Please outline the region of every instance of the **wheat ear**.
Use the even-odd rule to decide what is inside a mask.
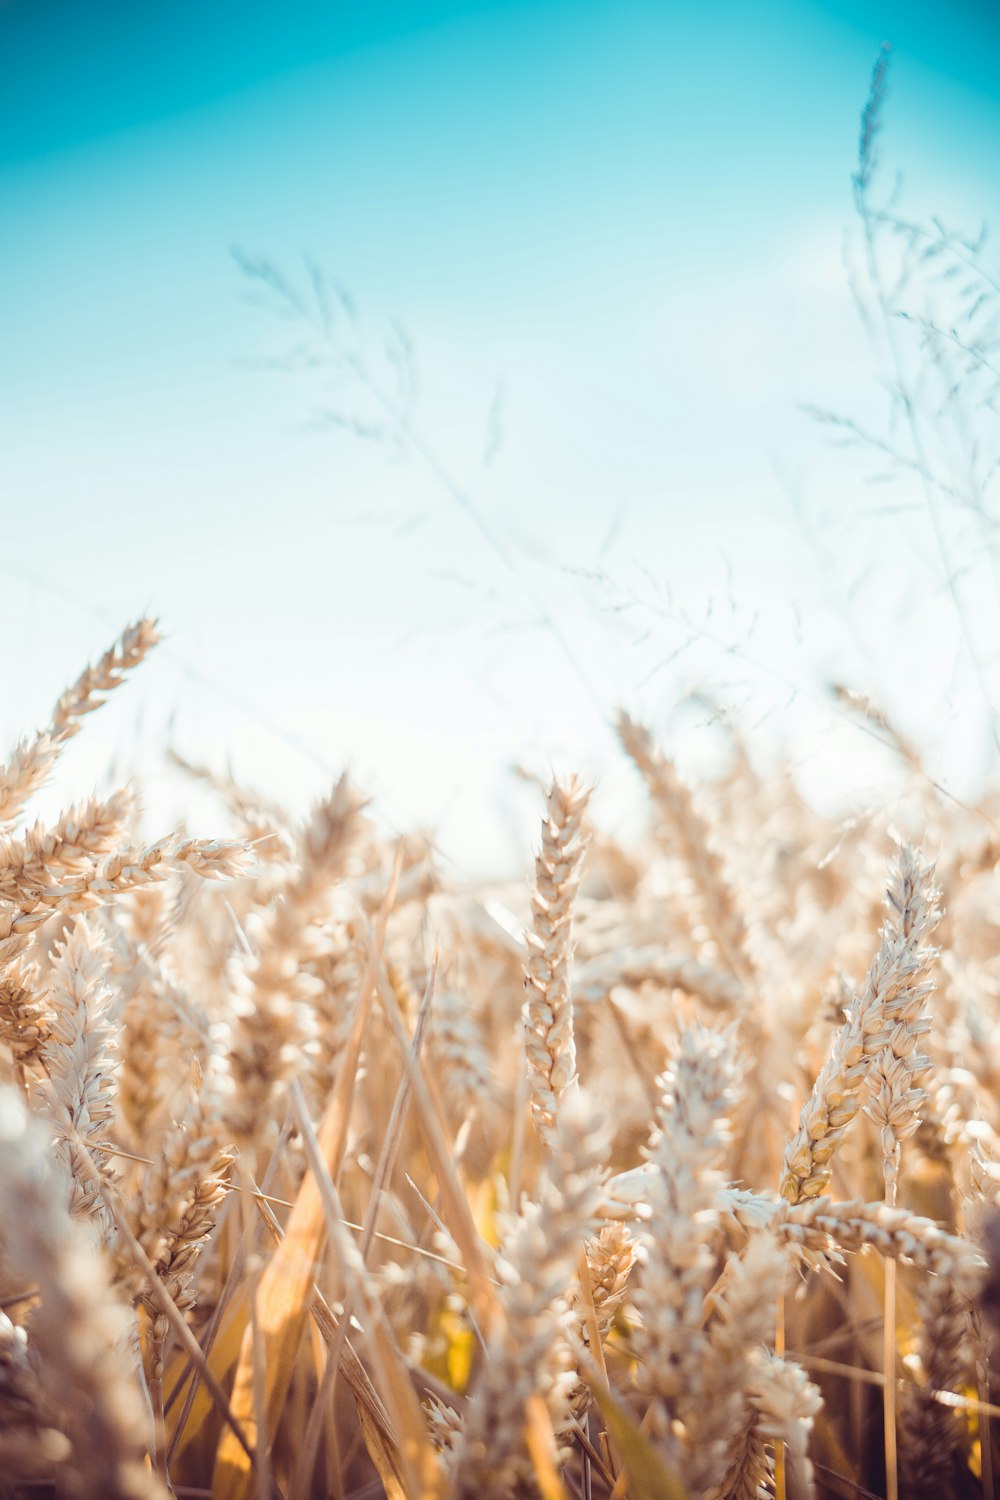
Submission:
[[[903,845],[887,891],[888,916],[883,926],[880,945],[861,990],[854,995],[847,1017],[801,1111],[798,1130],[786,1149],[779,1191],[791,1203],[823,1195],[829,1182],[833,1154],[861,1106],[863,1090],[875,1059],[885,1052],[911,1056],[919,1036],[929,1025],[920,1010],[928,992],[927,975],[933,952],[924,943],[938,917],[928,869],[921,867],[914,852]],[[896,1067],[894,1077],[908,1090],[909,1073]],[[890,1102],[885,1118],[886,1128],[899,1105]],[[909,1120],[913,1115],[904,1099],[903,1110]]]
[[[569,969],[572,950],[572,915],[585,849],[581,825],[590,793],[575,777],[565,782],[554,780],[547,795],[547,816],[543,824],[542,846],[536,860],[535,881],[531,899],[532,925],[526,936],[528,951],[525,975],[526,1003],[524,1020],[531,1109],[536,1130],[543,1139],[551,1139],[561,1100],[576,1082],[576,1056]]]
[[[741,1255],[729,1259],[720,1285],[709,1298],[710,1316],[707,1326],[706,1369],[697,1394],[702,1398],[682,1404],[685,1442],[680,1456],[682,1477],[691,1494],[723,1495],[743,1481],[743,1472],[751,1467],[746,1432],[754,1423],[749,1397],[764,1349],[774,1342],[776,1301],[783,1291],[789,1260],[774,1236],[764,1233],[752,1237]]]
[[[0,836],[0,901],[16,904],[33,898],[46,889],[91,869],[99,858],[111,852],[124,836],[133,808],[132,795],[123,788],[107,801],[92,800],[69,809],[50,829],[37,824],[22,837]]]
[[[723,961],[740,981],[751,984],[755,979],[755,967],[748,950],[746,926],[737,896],[728,878],[705,821],[694,807],[690,791],[671,762],[656,745],[649,730],[622,711],[619,716],[617,728],[623,746],[643,776],[668,841],[683,855],[697,887],[711,935]]]
[[[50,1009],[49,1032],[43,1059],[47,1077],[35,1087],[40,1113],[49,1119],[55,1135],[57,1155],[65,1169],[69,1191],[68,1203],[71,1216],[91,1219],[103,1241],[109,1237],[113,1227],[89,1174],[81,1172],[74,1139],[78,1137],[90,1148],[101,1145],[114,1115],[119,1032],[116,999],[106,980],[111,968],[111,952],[105,939],[84,916],[76,917],[63,942],[55,946],[48,996]]]
[[[101,706],[109,694],[123,682],[126,673],[139,664],[159,639],[156,620],[142,619],[129,627],[94,667],[87,667],[76,682],[58,699],[48,728],[19,743],[7,764],[0,769],[0,826],[12,824],[28,800],[44,783],[67,742],[80,731],[81,719]]]
[[[314,971],[314,961],[329,944],[324,934],[333,889],[344,872],[346,860],[363,827],[364,800],[343,774],[328,797],[315,808],[298,841],[298,864],[282,895],[251,930],[253,953],[236,977],[240,993],[233,1020],[228,1063],[234,1086],[228,1105],[227,1125],[242,1147],[248,1144],[267,1122],[283,1112],[283,1090],[308,1057],[311,1061],[318,1049],[315,1000],[322,987]]]
[[[648,1155],[651,1165],[647,1186],[647,1209],[640,1236],[642,1275],[633,1297],[642,1326],[634,1332],[636,1352],[643,1361],[638,1372],[639,1387],[652,1398],[649,1419],[653,1433],[663,1442],[671,1441],[672,1423],[680,1408],[701,1400],[710,1351],[702,1320],[703,1302],[712,1278],[714,1259],[713,1241],[719,1225],[720,1172],[730,1141],[729,1117],[736,1099],[737,1072],[732,1029],[717,1034],[701,1028],[682,1032],[676,1056],[662,1078],[662,1098]]]

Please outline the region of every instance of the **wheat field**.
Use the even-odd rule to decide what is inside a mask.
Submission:
[[[791,776],[761,775],[734,729],[725,774],[692,788],[645,727],[622,712],[616,730],[648,808],[648,834],[633,848],[590,820],[590,788],[570,774],[539,790],[534,874],[522,885],[470,886],[448,878],[427,835],[380,836],[361,792],[343,776],[300,827],[275,803],[205,768],[179,763],[217,793],[221,838],[139,841],[130,789],[75,804],[53,824],[30,823],[32,795],[57,774],[61,751],[158,642],[156,623],[140,620],[59,699],[48,726],[17,744],[0,775],[0,1492],[75,1497],[518,1497],[990,1496],[994,1490],[991,1326],[1000,1304],[1000,1083],[996,794],[971,807],[942,796],[915,753],[871,703],[845,694],[844,709],[897,754],[910,780],[892,812],[833,825],[803,801]]]

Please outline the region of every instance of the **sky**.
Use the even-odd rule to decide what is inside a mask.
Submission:
[[[429,824],[456,869],[520,871],[528,857],[538,798],[509,772],[578,768],[598,781],[609,818],[635,793],[609,728],[619,705],[646,716],[683,759],[709,753],[705,696],[724,702],[814,788],[871,797],[886,773],[824,691],[832,676],[873,691],[929,746],[934,773],[962,788],[991,766],[994,661],[969,643],[996,638],[990,499],[965,472],[967,454],[996,442],[996,411],[977,399],[964,414],[925,391],[925,357],[895,324],[869,338],[851,295],[865,262],[852,195],[861,111],[882,42],[893,48],[878,148],[878,197],[912,220],[968,231],[997,220],[1000,13],[995,6],[895,4],[459,4],[88,4],[16,0],[0,7],[0,502],[5,542],[0,569],[11,625],[0,694],[0,731],[8,743],[45,716],[63,685],[137,613],[155,611],[168,637],[156,658],[74,746],[51,796],[61,803],[136,765],[150,817],[215,818],[161,762],[165,741],[302,809],[346,765],[370,791],[388,828]],[[845,450],[803,406],[841,414],[961,475],[961,502],[902,473],[876,491],[878,449]],[[951,325],[965,277],[932,285],[930,260],[901,296],[910,312]],[[927,429],[903,431],[885,400],[885,362],[906,361]],[[998,265],[989,242],[974,258],[989,289]]]

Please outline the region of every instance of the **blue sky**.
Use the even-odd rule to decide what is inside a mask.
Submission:
[[[788,513],[789,485],[839,524],[861,504],[796,404],[875,409],[879,385],[847,289],[843,260],[860,111],[880,41],[895,46],[881,159],[904,176],[904,207],[966,226],[996,218],[1000,27],[995,7],[813,4],[222,5],[93,5],[17,0],[0,8],[0,256],[3,581],[21,628],[0,715],[8,739],[44,713],[65,677],[138,609],[154,608],[172,636],[163,660],[79,756],[79,778],[99,775],[99,756],[141,744],[147,793],[166,723],[186,750],[302,800],[348,760],[398,825],[429,818],[458,859],[499,850],[514,817],[502,770],[516,755],[539,767],[577,761],[613,788],[607,718],[623,698],[668,729],[678,693],[709,671],[764,713],[800,685],[839,668],[882,685],[877,608],[851,634]],[[272,259],[307,296],[306,258],[351,295],[358,323],[341,309],[324,356],[357,355],[380,391],[396,389],[386,347],[401,324],[416,353],[420,389],[403,453],[315,418],[372,423],[378,402],[346,367],[272,368],[309,344],[308,329],[255,303],[231,249]],[[726,608],[675,671],[660,664],[676,650],[677,618],[645,649],[615,593],[642,574],[686,616]],[[734,669],[725,631],[750,640],[756,665]],[[953,706],[964,689],[947,647],[939,674]],[[814,607],[801,649],[789,656],[789,621]],[[816,706],[794,753],[807,762],[820,723]],[[595,591],[578,576],[599,567],[615,577]],[[574,666],[558,642],[577,640]]]

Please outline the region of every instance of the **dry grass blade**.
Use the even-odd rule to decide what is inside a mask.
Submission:
[[[293,1083],[291,1091],[292,1106],[324,1207],[327,1229],[348,1285],[364,1310],[367,1325],[366,1333],[374,1366],[382,1388],[382,1396],[394,1420],[399,1437],[399,1458],[406,1476],[408,1494],[424,1496],[431,1500],[444,1494],[444,1476],[430,1440],[422,1414],[405,1365],[394,1343],[377,1300],[370,1290],[363,1260],[343,1224],[344,1216],[333,1181],[307,1113],[298,1085]]]
[[[333,1342],[329,1348],[327,1367],[322,1378],[297,1465],[298,1482],[293,1482],[291,1500],[304,1491],[314,1465],[325,1413],[332,1403],[348,1326],[353,1310],[353,1303],[347,1300]],[[374,1237],[383,1191],[389,1180],[400,1142],[400,1132],[409,1099],[411,1070],[406,1070],[403,1076],[389,1116],[381,1152],[372,1183],[369,1211],[362,1229],[358,1252],[362,1263],[366,1262]],[[418,1062],[433,999],[437,968],[437,955],[435,955],[417,1019],[411,1051],[411,1064]],[[342,1221],[340,1228],[345,1230],[351,1227]]]
[[[593,1395],[621,1457],[628,1489],[615,1487],[615,1495],[628,1494],[632,1500],[691,1500],[679,1477],[630,1415],[598,1379],[584,1371]]]
[[[327,1231],[321,1194],[312,1174],[304,1179],[283,1239],[261,1279],[258,1301],[258,1327],[264,1346],[265,1409],[272,1432],[287,1395],[309,1309],[311,1285]],[[320,1152],[334,1174],[338,1171],[346,1147],[358,1060],[370,1011],[373,974],[370,970],[362,990],[350,1042],[343,1061],[341,1077],[324,1116],[319,1139]],[[228,1432],[223,1434],[217,1453],[213,1489],[219,1500],[250,1500],[256,1482],[245,1451]],[[234,1384],[232,1402],[233,1412],[253,1437],[256,1431],[254,1388],[255,1359],[248,1330]],[[387,916],[391,898],[387,898],[382,920]]]
[[[445,1220],[459,1250],[470,1283],[470,1295],[479,1325],[484,1331],[489,1329],[497,1309],[496,1296],[467,1199],[454,1165],[439,1112],[436,1108],[419,1064],[412,1062],[409,1042],[395,995],[383,968],[379,967],[377,992],[388,1019],[402,1061],[410,1076],[414,1105],[425,1144],[436,1176]]]
[[[352,1346],[349,1338],[339,1341],[340,1323],[329,1307],[318,1287],[313,1285],[310,1312],[332,1356],[335,1342],[339,1349],[338,1372],[344,1376],[353,1394],[366,1446],[388,1495],[402,1494],[403,1475],[399,1465],[398,1444],[385,1408]],[[263,1195],[254,1193],[257,1206],[275,1242],[280,1244],[284,1233]]]

